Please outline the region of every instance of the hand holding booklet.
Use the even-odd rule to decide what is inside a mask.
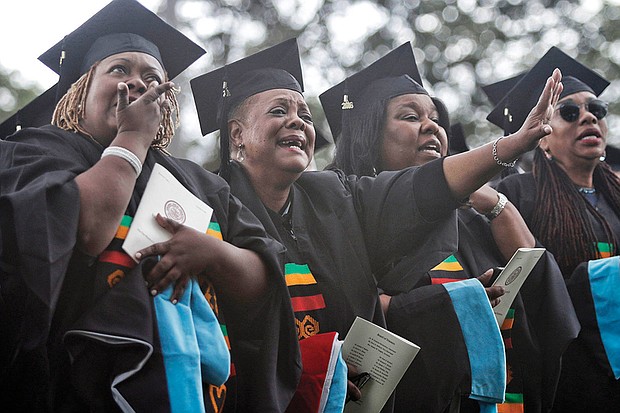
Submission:
[[[493,308],[498,324],[501,327],[506,316],[517,294],[530,273],[545,251],[545,248],[519,248],[499,275],[493,284],[504,287],[505,293],[501,298],[499,304]]]
[[[141,200],[122,247],[135,261],[135,252],[153,244],[169,240],[173,236],[158,224],[154,217],[158,213],[179,223],[206,233],[210,222],[213,209],[186,189],[169,171],[159,164],[156,164],[150,176]]]
[[[361,318],[357,317],[347,335],[342,346],[342,354],[347,364],[355,366],[360,373],[369,373],[370,377],[363,388],[361,400],[348,402],[345,406],[344,412],[377,413],[382,409],[416,355],[421,348],[401,337],[372,323]]]

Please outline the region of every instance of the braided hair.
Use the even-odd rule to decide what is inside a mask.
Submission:
[[[554,254],[564,275],[569,276],[579,263],[590,260],[602,258],[595,244],[597,240],[593,225],[590,219],[590,214],[600,222],[604,230],[606,241],[618,249],[617,240],[607,221],[581,194],[565,172],[555,161],[547,159],[541,148],[537,148],[535,153],[533,171],[537,192],[536,204],[533,216],[532,229],[537,238]],[[593,176],[593,182],[596,189],[609,203],[614,211],[620,216],[620,181],[608,165],[602,161],[596,166]]]
[[[74,83],[63,97],[59,100],[53,114],[51,123],[64,130],[71,131],[92,138],[94,137],[83,128],[80,122],[85,115],[86,100],[93,75],[99,62],[91,65],[91,68]],[[155,138],[151,144],[152,148],[164,150],[170,143],[174,134],[175,130],[179,125],[179,107],[176,95],[179,89],[172,89],[165,92],[165,97],[169,104],[161,108],[162,118]]]

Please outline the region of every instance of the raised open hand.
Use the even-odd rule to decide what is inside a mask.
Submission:
[[[556,68],[553,72],[552,76],[548,78],[542,93],[539,98],[537,104],[532,109],[525,120],[521,128],[514,134],[523,136],[526,151],[533,149],[538,146],[539,140],[553,131],[549,122],[563,88],[561,81],[562,77],[560,70]]]

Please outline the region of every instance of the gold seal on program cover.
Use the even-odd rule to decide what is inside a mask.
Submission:
[[[506,280],[505,285],[507,286],[517,279],[522,270],[522,268],[523,267],[519,266],[510,274]]]
[[[186,219],[186,214],[184,210],[181,205],[177,202],[173,200],[170,200],[165,203],[164,210],[165,216],[183,225]]]

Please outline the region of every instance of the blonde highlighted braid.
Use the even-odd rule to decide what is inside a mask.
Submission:
[[[85,112],[86,100],[92,77],[99,62],[97,62],[91,66],[88,72],[83,75],[74,83],[63,97],[59,101],[54,111],[52,118],[52,124],[57,126],[62,129],[78,133],[93,139],[95,138],[83,128],[80,121],[85,118]],[[179,91],[176,87],[165,92],[165,97],[169,104],[161,107],[162,118],[155,138],[151,144],[152,148],[163,150],[168,147],[173,137],[175,130],[179,125],[179,107],[176,95]]]

